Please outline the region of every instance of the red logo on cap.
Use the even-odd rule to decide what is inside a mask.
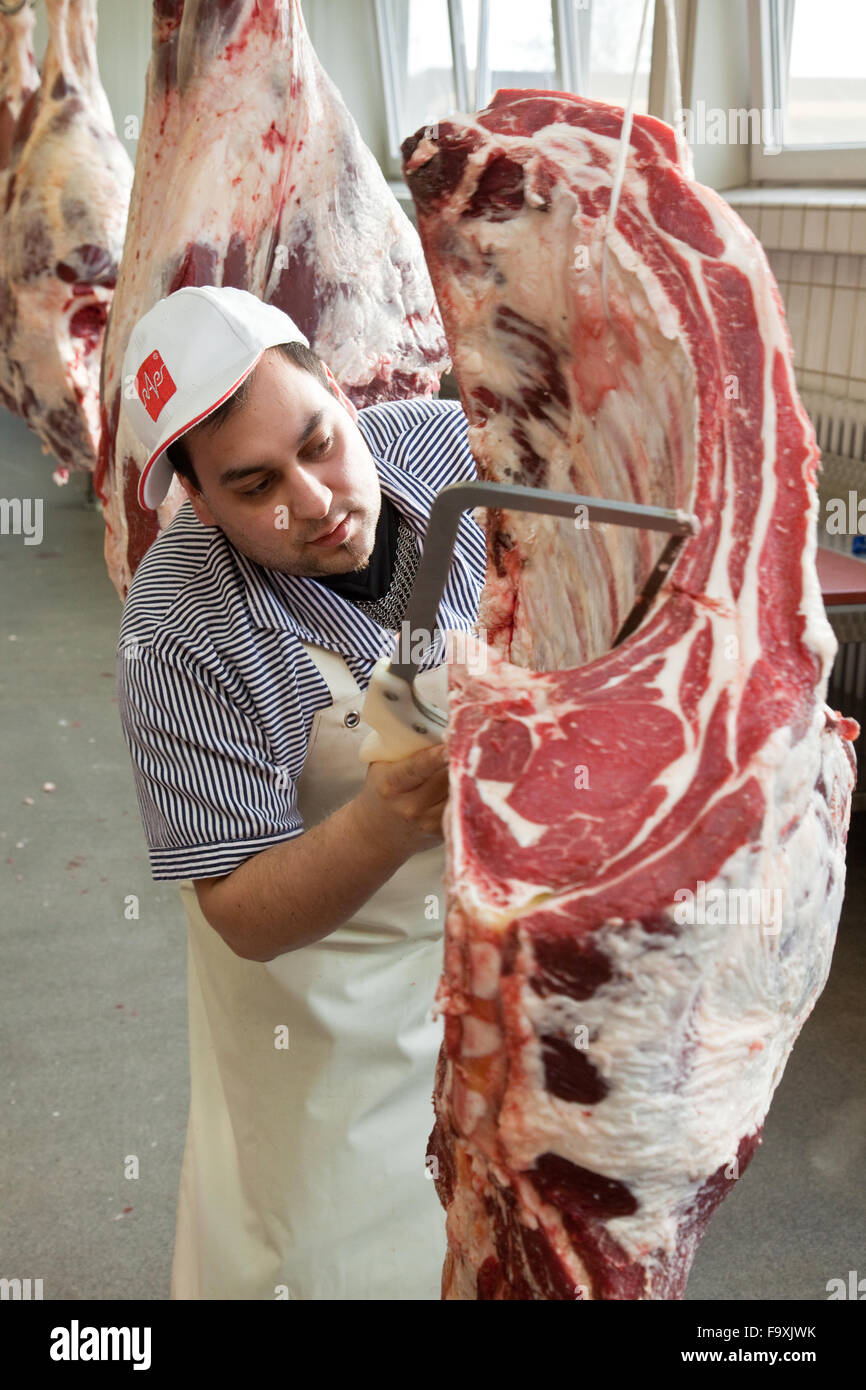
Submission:
[[[156,421],[164,406],[175,393],[177,388],[158,350],[154,350],[144,361],[138,371],[135,381],[136,389],[141,400],[152,420]]]

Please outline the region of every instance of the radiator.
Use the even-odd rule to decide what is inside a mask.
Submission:
[[[824,453],[866,464],[866,401],[862,402],[830,396],[804,390],[799,393],[815,429],[819,445]]]
[[[821,547],[845,553],[861,561],[866,575],[866,402],[858,402],[802,391],[801,398],[812,420],[822,452],[822,466],[818,476],[819,511],[818,543]],[[866,608],[861,613],[855,608],[828,608],[827,613],[839,645],[828,686],[827,704],[856,719],[864,729],[863,739],[866,743]],[[858,780],[854,800],[855,809],[866,808],[866,757],[858,756]],[[848,516],[848,528],[843,534],[827,527],[837,509],[829,505],[841,501]],[[857,528],[862,524],[864,535],[857,534]],[[861,518],[859,503],[864,502]]]
[[[866,402],[859,402],[803,392],[801,398],[812,420],[822,454],[822,465],[818,475],[819,508],[818,543],[822,547],[866,559]],[[855,546],[855,537],[849,529],[839,535],[827,527],[832,513],[829,503],[837,499],[842,501],[846,512],[852,511],[852,493],[854,518],[858,517],[858,501],[864,502],[862,522],[864,534]]]

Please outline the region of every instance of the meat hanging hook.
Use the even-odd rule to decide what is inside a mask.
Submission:
[[[8,16],[13,16],[21,11],[28,2],[34,9],[36,0],[0,0],[0,14]]]

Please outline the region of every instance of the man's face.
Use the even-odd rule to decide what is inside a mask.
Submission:
[[[372,551],[382,498],[374,461],[357,426],[339,401],[308,372],[297,367],[276,351],[265,352],[253,375],[248,398],[217,430],[209,430],[206,421],[185,440],[202,491],[182,480],[200,522],[218,526],[241,553],[261,565],[288,574],[324,578],[365,567]]]

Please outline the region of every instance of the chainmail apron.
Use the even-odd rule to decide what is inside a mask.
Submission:
[[[352,601],[357,608],[385,628],[391,630],[398,630],[405,613],[419,564],[419,558],[413,530],[401,515],[399,519],[398,537],[393,575],[388,591],[378,600]]]

